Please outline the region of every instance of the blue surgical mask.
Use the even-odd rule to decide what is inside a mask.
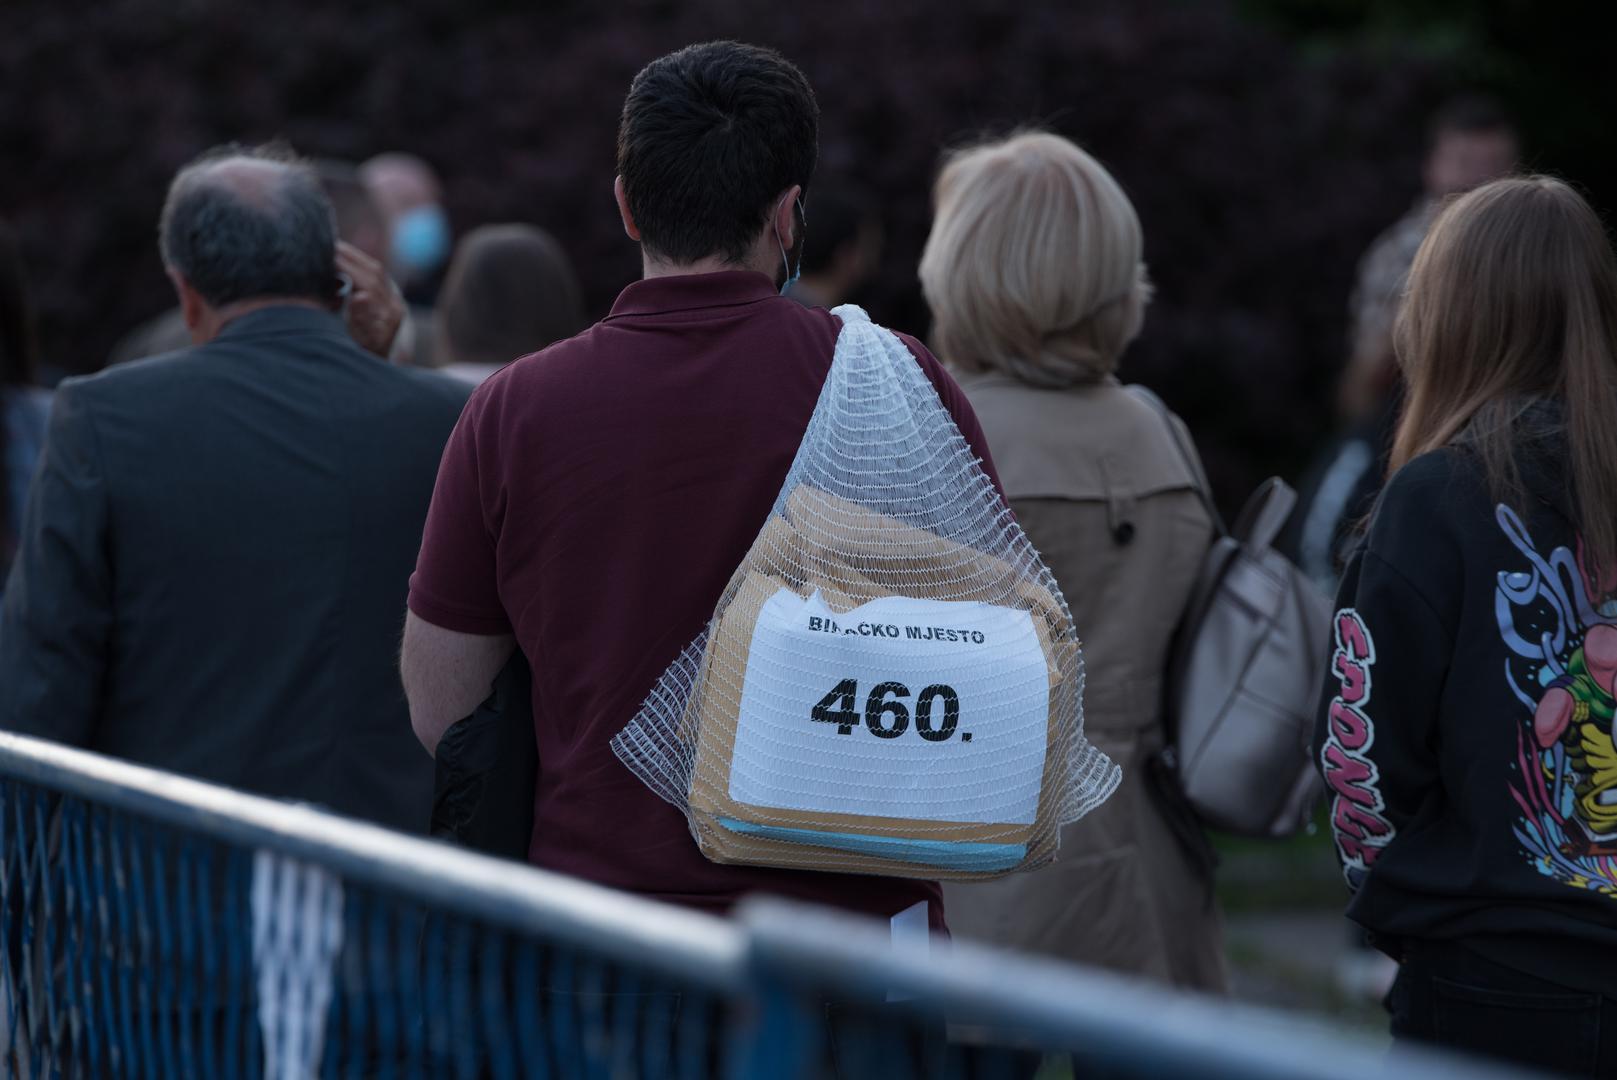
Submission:
[[[445,212],[437,204],[425,204],[408,210],[395,220],[392,233],[392,252],[394,261],[405,276],[424,276],[438,269],[448,258],[451,246],[450,228]]]

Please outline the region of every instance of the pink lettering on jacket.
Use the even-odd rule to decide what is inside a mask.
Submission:
[[[1374,741],[1374,726],[1367,708],[1371,699],[1373,667],[1376,659],[1373,639],[1361,616],[1352,608],[1340,610],[1334,619],[1336,648],[1330,667],[1340,686],[1329,707],[1326,737],[1320,749],[1321,766],[1331,802],[1331,822],[1336,845],[1349,884],[1356,889],[1396,831],[1385,816],[1385,806],[1379,787],[1379,771],[1368,755]]]

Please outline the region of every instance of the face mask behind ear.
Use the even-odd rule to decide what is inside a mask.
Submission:
[[[800,278],[802,255],[806,231],[806,214],[800,197],[795,201],[799,222],[798,234],[793,249],[796,254],[795,267],[788,257],[787,250],[777,228],[777,243],[780,248],[786,277],[779,290],[781,295],[785,295]]]

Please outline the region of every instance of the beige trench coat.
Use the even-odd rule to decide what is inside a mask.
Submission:
[[[1185,987],[1220,990],[1226,985],[1221,918],[1202,879],[1172,834],[1147,787],[1145,763],[1163,744],[1162,688],[1169,644],[1213,531],[1188,470],[1159,413],[1111,379],[1069,390],[1037,390],[998,373],[960,379],[984,431],[1013,510],[1066,596],[1082,645],[1086,671],[1085,732],[1123,770],[1120,788],[1104,805],[1063,831],[1057,862],[1042,870],[987,882],[945,885],[946,914],[954,935],[1146,976]]]

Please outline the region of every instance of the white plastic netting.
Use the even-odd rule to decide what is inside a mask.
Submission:
[[[1004,504],[914,357],[899,339],[847,304],[831,370],[771,515],[722,594],[709,625],[664,672],[633,721],[612,741],[615,754],[650,788],[685,813],[702,852],[713,861],[902,876],[976,878],[1035,868],[1053,858],[1061,828],[1101,803],[1119,783],[1120,770],[1082,732],[1083,667],[1078,636],[1056,582]]]

